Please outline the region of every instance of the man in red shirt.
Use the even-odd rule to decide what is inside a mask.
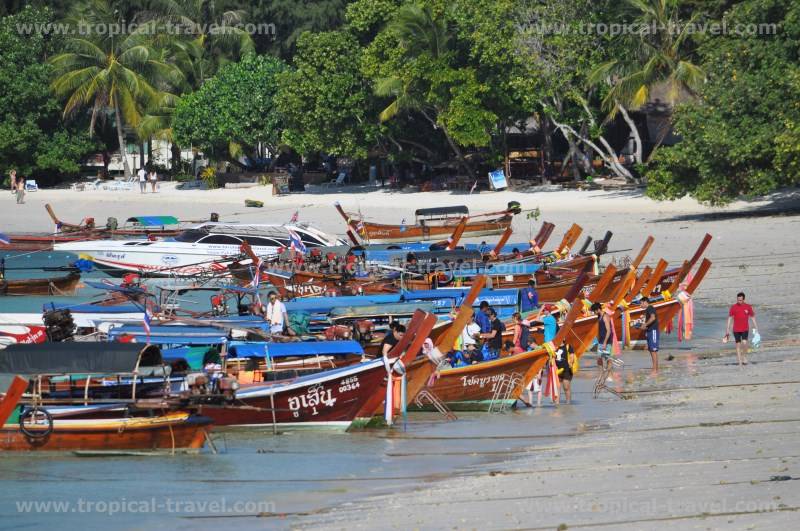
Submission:
[[[733,332],[736,345],[737,357],[740,366],[747,364],[746,355],[748,351],[748,334],[750,321],[752,321],[753,330],[757,332],[757,324],[755,318],[755,313],[751,305],[745,303],[745,294],[741,292],[737,294],[737,302],[730,309],[726,328],[725,341],[730,337],[731,327]]]

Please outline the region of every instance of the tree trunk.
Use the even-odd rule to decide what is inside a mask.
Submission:
[[[120,113],[118,104],[115,100],[114,106],[116,127],[117,132],[119,152],[121,157],[122,157],[124,173],[126,179],[131,179],[133,174],[132,173],[127,157],[121,119],[121,113]]]
[[[171,169],[173,174],[174,174],[181,169],[181,152],[180,148],[177,144],[173,142],[170,147],[171,151]]]
[[[139,147],[140,168],[144,168],[146,167],[145,154],[145,149],[144,142],[140,142],[138,147]]]
[[[147,141],[147,158],[148,164],[153,165],[153,137],[149,137]]]
[[[440,127],[449,145],[455,154],[461,165],[463,170],[465,171],[470,178],[475,177],[475,172],[471,164],[467,161],[460,148],[454,141],[450,135],[446,127],[440,125],[423,110],[420,111],[436,130]],[[437,115],[439,114],[437,110]]]
[[[544,140],[544,152],[542,172],[542,181],[546,181],[547,170],[546,166],[552,161],[553,155],[553,133],[551,119],[547,116],[542,114],[541,124]]]
[[[570,126],[566,124],[561,124],[553,119],[553,122],[567,139],[570,135],[574,136],[584,144],[591,147],[599,154],[606,164],[617,176],[622,177],[628,180],[634,180],[632,175],[624,166],[620,164],[616,153],[610,145],[602,135],[599,138],[600,143],[602,144],[604,149],[602,149],[589,138],[581,135]]]
[[[637,127],[625,108],[618,101],[616,105],[624,120],[629,127],[634,137],[634,145],[635,147],[634,154],[636,164],[641,164],[643,160],[643,154],[642,156],[643,149],[641,137]]]

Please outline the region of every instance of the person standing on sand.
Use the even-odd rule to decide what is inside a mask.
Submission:
[[[612,338],[611,328],[613,325],[609,314],[604,311],[603,306],[599,303],[594,303],[590,309],[598,318],[598,335],[597,337],[599,358],[597,363],[605,369],[610,359],[611,353],[611,349],[609,344]]]
[[[22,176],[21,176],[16,179],[16,204],[24,204],[25,188],[26,183],[26,179]]]
[[[149,174],[148,178],[150,182],[151,186],[152,193],[156,193],[157,184],[158,180],[157,172],[153,169]]]
[[[659,340],[659,324],[656,309],[650,303],[650,299],[644,296],[641,300],[641,304],[645,311],[644,315],[645,319],[644,325],[646,332],[647,349],[650,353],[652,362],[652,371],[658,374],[659,367],[658,362]]]
[[[11,169],[9,173],[10,179],[10,185],[11,193],[14,194],[16,193],[16,187],[17,173],[16,169]]]
[[[726,328],[726,333],[723,340],[727,342],[730,336],[731,328],[733,332],[736,345],[737,358],[740,367],[748,363],[746,356],[748,353],[748,334],[750,321],[752,321],[753,330],[757,333],[757,325],[753,308],[749,304],[745,303],[745,295],[742,291],[737,294],[737,302],[730,307]]]
[[[140,193],[146,193],[146,184],[147,174],[145,169],[142,166],[137,173],[138,179],[140,186]]]

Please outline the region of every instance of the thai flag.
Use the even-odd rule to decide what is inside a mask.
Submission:
[[[307,252],[307,248],[298,234],[294,231],[290,229],[287,229],[290,239],[290,248],[296,251],[304,254]]]
[[[405,222],[406,224],[406,220],[404,217],[401,221],[400,232],[404,232],[406,231]]]
[[[290,223],[297,223],[299,219],[299,210],[297,211],[295,211],[290,220]]]
[[[260,273],[262,262],[263,261],[259,258],[256,262],[254,266],[253,279],[251,285],[252,289],[258,289],[260,282]]]
[[[149,309],[145,308],[143,320],[143,327],[146,333],[147,339],[147,343],[149,343],[151,330],[151,317]]]
[[[9,245],[11,240],[10,239],[8,236],[2,233],[0,233],[0,244],[7,245]]]

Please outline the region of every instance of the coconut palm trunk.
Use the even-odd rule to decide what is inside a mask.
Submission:
[[[114,106],[115,118],[119,152],[122,159],[125,178],[128,180],[133,176],[127,157],[126,148],[121,120],[121,115],[118,103],[114,102]]]

